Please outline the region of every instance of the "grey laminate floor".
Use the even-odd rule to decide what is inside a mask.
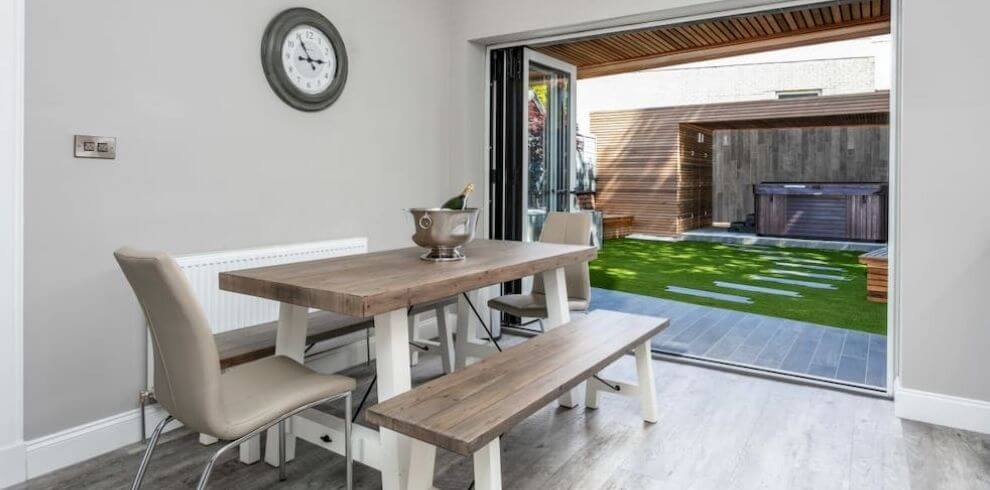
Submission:
[[[598,410],[546,407],[505,435],[502,445],[504,489],[588,488],[733,489],[846,489],[990,489],[990,437],[896,419],[891,401],[668,362],[654,361],[661,419],[654,425],[641,423],[636,400],[604,396]],[[216,467],[211,488],[339,488],[343,472],[342,459],[300,441],[297,459],[288,465],[289,481],[278,483],[275,470],[261,463],[243,467],[231,453]],[[28,482],[16,488],[124,488],[129,485],[144,447],[137,444]],[[196,435],[181,429],[166,435],[147,474],[145,488],[188,488],[194,485],[202,464],[213,449],[198,445]],[[438,488],[466,489],[471,481],[472,461],[440,450],[436,470]],[[426,358],[413,371],[418,382],[440,374],[437,358]],[[627,356],[606,373],[617,379],[634,380],[633,359]],[[378,472],[356,465],[357,488],[378,488]],[[350,371],[366,386],[372,370],[363,366]]]
[[[591,307],[667,317],[671,320],[670,327],[653,339],[653,348],[663,352],[797,374],[829,381],[837,381],[846,384],[883,389],[886,385],[887,341],[885,336],[767,316],[741,312],[598,288],[593,288]]]

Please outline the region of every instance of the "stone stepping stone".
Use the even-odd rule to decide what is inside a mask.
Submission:
[[[849,279],[844,276],[840,276],[828,274],[822,274],[791,270],[775,269],[770,269],[769,272],[777,274],[786,274],[817,279],[836,280],[848,281]]]
[[[772,261],[780,261],[799,262],[811,264],[827,265],[831,264],[831,262],[815,259],[806,259],[794,257],[786,256],[776,256],[766,255],[761,257],[761,258]]]
[[[703,297],[722,301],[745,304],[752,304],[753,302],[750,298],[734,295],[682,287],[676,286],[667,286],[666,291],[671,292],[699,297]]]
[[[719,287],[741,290],[745,291],[756,292],[774,295],[792,297],[801,297],[800,293],[795,291],[783,290],[758,286],[719,281],[714,281],[714,284]]]
[[[790,279],[770,277],[758,275],[750,275],[750,278],[754,280],[772,282],[776,283],[814,288],[819,289],[827,289],[834,290],[838,288],[835,285],[826,283],[821,283],[809,281],[805,281]]]
[[[797,267],[815,270],[828,271],[845,272],[845,269],[837,267],[807,264],[784,262],[777,262],[774,264],[778,266],[789,267]]]

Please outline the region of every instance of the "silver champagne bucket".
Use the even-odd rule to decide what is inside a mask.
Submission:
[[[474,239],[479,211],[479,208],[468,208],[461,210],[434,208],[413,208],[409,210],[413,217],[415,232],[411,239],[420,246],[431,250],[427,253],[420,257],[424,260],[440,262],[461,260],[465,259],[462,246]]]

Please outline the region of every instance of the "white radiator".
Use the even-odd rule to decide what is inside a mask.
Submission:
[[[219,333],[278,320],[278,303],[274,301],[220,290],[218,282],[220,272],[306,261],[367,252],[367,240],[362,238],[336,240],[210,253],[185,255],[175,257],[176,262],[185,273],[200,303],[205,311],[213,332]]]
[[[213,332],[219,333],[278,320],[278,302],[219,290],[219,273],[229,271],[321,259],[367,252],[367,238],[349,238],[343,239],[248,249],[177,256],[173,258],[186,275],[206,315]],[[147,374],[148,391],[153,391],[154,375],[154,364],[150,337],[148,341]]]

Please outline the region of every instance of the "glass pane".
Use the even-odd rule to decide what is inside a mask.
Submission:
[[[526,214],[524,239],[530,241],[538,239],[547,212],[569,210],[570,139],[571,135],[570,114],[571,85],[568,73],[531,63],[528,78],[528,103],[527,107],[528,145]]]

